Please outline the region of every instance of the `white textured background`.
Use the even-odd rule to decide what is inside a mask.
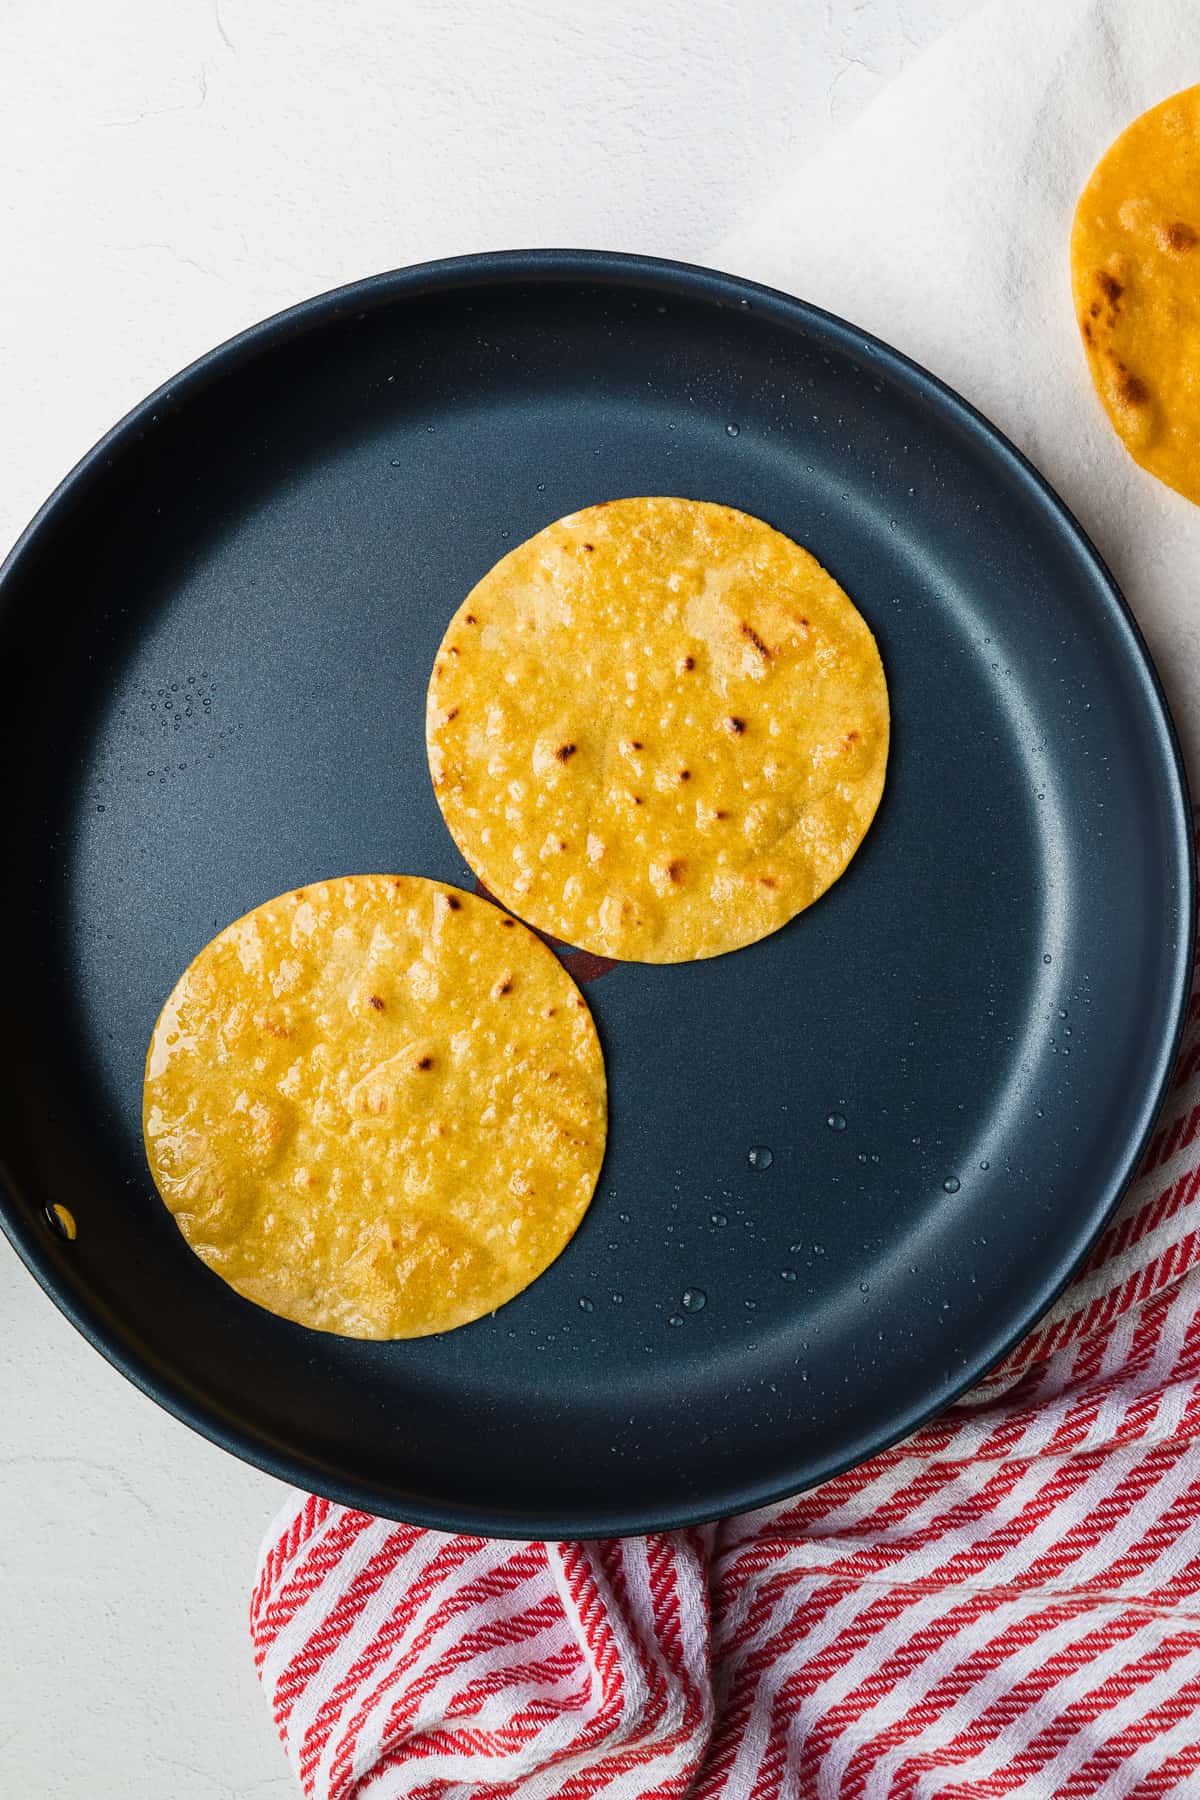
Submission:
[[[0,0],[0,538],[6,546],[69,465],[131,404],[192,357],[260,316],[346,279],[428,257],[495,247],[584,244],[702,260],[802,159],[857,113],[909,59],[974,6],[968,0],[508,0]],[[3,1246],[0,1253],[0,1800],[241,1800],[293,1791],[252,1674],[244,1616],[254,1549],[279,1495],[277,1485],[211,1448],[143,1399],[78,1338]]]

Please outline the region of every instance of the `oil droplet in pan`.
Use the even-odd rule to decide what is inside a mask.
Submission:
[[[74,1216],[66,1206],[59,1203],[53,1203],[44,1209],[46,1220],[52,1230],[59,1236],[69,1241],[74,1241],[77,1236],[77,1226]]]

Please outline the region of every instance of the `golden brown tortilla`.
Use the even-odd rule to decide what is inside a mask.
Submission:
[[[889,741],[888,691],[873,635],[849,598],[808,552],[758,519],[724,506],[676,498],[630,498],[588,508],[552,524],[504,557],[477,585],[453,619],[437,655],[428,695],[427,740],[433,782],[444,817],[463,854],[492,893],[540,929],[603,956],[657,963],[711,957],[766,937],[814,901],[841,875],[868,829],[882,793]]]
[[[192,1249],[242,1295],[307,1326],[362,1338],[405,1338],[443,1331],[490,1313],[533,1281],[567,1245],[591,1199],[605,1150],[606,1094],[603,1058],[589,1009],[560,962],[533,934],[483,899],[416,877],[366,875],[323,882],[272,899],[221,932],[186,969],[157,1021],[146,1063],[144,1138],[155,1184]]]
[[[1200,85],[1179,93],[1138,117],[1111,146],[1093,172],[1079,200],[1072,230],[1070,257],[1075,309],[1095,386],[1114,428],[1137,463],[1192,500],[1200,503]]]

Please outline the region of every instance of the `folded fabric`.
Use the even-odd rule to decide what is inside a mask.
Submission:
[[[1077,1280],[1043,1323],[986,1382],[900,1447],[794,1501],[719,1525],[625,1541],[516,1543],[420,1531],[296,1493],[264,1545],[250,1611],[256,1662],[287,1753],[306,1794],[325,1800],[538,1800],[821,1797],[1139,1796],[1200,1792],[1200,1108],[1200,994],[1195,991],[1171,1097],[1138,1179]]]

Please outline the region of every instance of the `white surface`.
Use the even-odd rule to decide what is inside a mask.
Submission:
[[[819,152],[714,253],[718,264],[803,294],[882,336],[950,381],[1007,432],[1061,492],[1110,564],[1150,643],[1172,703],[1197,793],[1200,789],[1200,508],[1146,474],[1126,455],[1095,398],[1075,323],[1066,252],[1075,202],[1099,155],[1132,118],[1171,93],[1200,80],[1200,34],[1193,0],[1006,0],[981,11],[922,58],[832,144]]]
[[[462,251],[530,245],[587,245],[699,258],[743,213],[973,0],[607,0],[104,0],[7,0],[0,13],[0,209],[7,260],[0,290],[0,384],[7,422],[0,451],[0,538],[10,539],[69,464],[133,402],[211,344],[294,300],[375,270]]]
[[[594,244],[712,261],[721,242],[944,27],[969,10],[973,0],[773,0],[545,1],[417,0],[108,0],[9,0],[0,11],[0,206],[7,262],[0,288],[0,538],[9,540],[74,458],[141,394],[209,345],[271,310],[344,279],[429,256],[512,244]],[[278,1498],[278,1486],[206,1445],[142,1398],[80,1341],[4,1248],[0,1253],[0,1600],[5,1645],[0,1686],[0,1800],[235,1800],[292,1791],[251,1667],[244,1615],[254,1548]],[[843,307],[939,364],[940,346],[919,341],[920,296],[941,278],[931,266],[922,291],[906,243],[887,240],[890,162],[913,129],[911,109],[900,140],[886,138],[887,156],[850,162],[856,181],[825,214],[768,211],[754,247],[725,256],[819,297],[824,254],[847,282],[843,244],[892,285],[840,292]],[[905,165],[919,185],[945,150],[931,130]],[[949,368],[978,394],[975,374]],[[930,111],[955,100],[942,86]]]

